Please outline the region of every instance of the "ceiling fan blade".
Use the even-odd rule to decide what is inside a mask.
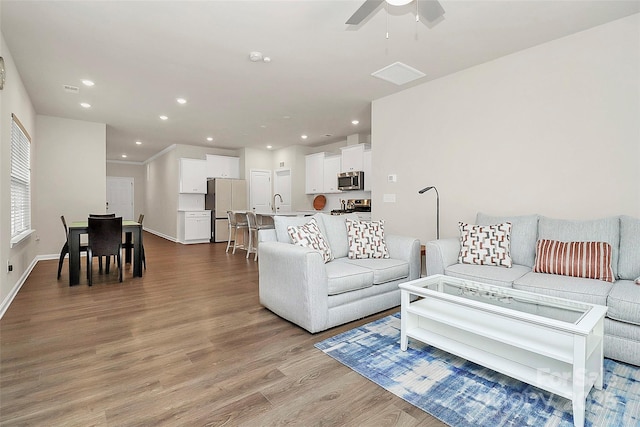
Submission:
[[[437,0],[418,0],[418,11],[420,16],[424,18],[427,22],[431,23],[435,21],[444,16],[445,11],[441,5]]]
[[[366,0],[360,7],[346,22],[346,24],[353,25],[358,25],[374,11],[378,8],[378,6],[384,2],[384,0]]]

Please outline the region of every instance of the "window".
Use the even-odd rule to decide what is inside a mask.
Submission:
[[[20,241],[31,233],[31,209],[30,186],[30,146],[31,140],[25,129],[15,115],[12,114],[11,143],[11,241],[12,245]]]

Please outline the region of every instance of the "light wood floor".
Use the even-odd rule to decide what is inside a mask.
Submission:
[[[269,425],[334,426],[444,426],[441,422],[372,383],[313,347],[318,341],[390,313],[394,310],[314,335],[274,315],[259,304],[257,262],[245,259],[244,252],[225,254],[224,244],[179,245],[145,232],[147,267],[143,278],[132,278],[130,265],[121,284],[113,271],[109,277],[94,275],[94,287],[87,287],[83,263],[80,286],[68,287],[67,260],[60,281],[56,280],[57,260],[39,262],[0,322],[0,424],[4,426],[125,426],[188,425],[265,426]]]

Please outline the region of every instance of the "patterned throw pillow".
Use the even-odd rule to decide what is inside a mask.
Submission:
[[[376,221],[361,221],[350,219],[346,219],[348,243],[349,247],[348,258],[353,259],[380,258],[389,258],[388,250],[385,242],[384,229],[384,220]]]
[[[512,267],[512,260],[510,252],[510,244],[512,224],[509,222],[493,225],[470,225],[465,223],[459,222],[460,238],[461,247],[458,259],[459,263],[482,265],[500,266],[509,268]]]
[[[611,266],[612,248],[608,242],[565,242],[542,239],[537,241],[536,248],[536,260],[533,271],[537,272],[595,279],[610,282],[614,281],[613,271]]]
[[[307,223],[300,226],[288,226],[287,230],[292,240],[293,244],[313,249],[319,252],[323,257],[324,263],[331,261],[333,257],[330,247],[321,232],[315,218],[313,218]]]

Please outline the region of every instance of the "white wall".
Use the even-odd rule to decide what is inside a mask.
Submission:
[[[35,160],[32,164],[37,173],[35,189],[32,198],[36,204],[33,215],[38,241],[38,254],[58,256],[66,238],[60,218],[63,214],[68,222],[85,219],[89,213],[104,213],[106,209],[106,128],[105,124],[38,115],[36,122],[37,143]]]
[[[584,219],[621,214],[640,217],[640,180],[637,173],[640,149],[640,14],[623,19],[486,63],[376,101],[372,107],[373,183],[373,217],[387,219],[387,231],[416,236],[425,241],[435,238],[435,192],[417,195],[419,188],[436,185],[441,197],[441,238],[458,236],[457,221],[473,222],[478,211],[494,214],[539,214],[562,218]],[[397,203],[383,203],[383,194],[395,194]],[[398,174],[397,184],[387,183],[387,174]]]
[[[0,93],[0,243],[0,318],[28,273],[36,255],[36,246],[34,236],[29,237],[13,248],[10,247],[11,234],[10,213],[11,202],[10,197],[11,115],[15,114],[32,138],[32,156],[36,155],[35,150],[38,144],[35,126],[36,114],[28,95],[15,66],[13,58],[0,32],[0,55],[4,58],[7,76],[4,88]],[[9,259],[13,265],[13,271],[8,274],[6,266]],[[33,197],[32,209],[38,206]],[[32,174],[32,182],[37,175],[35,170]]]

